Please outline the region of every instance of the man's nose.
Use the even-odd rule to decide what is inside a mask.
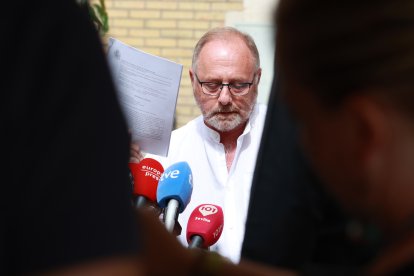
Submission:
[[[226,85],[227,86],[223,86],[221,91],[219,95],[218,101],[223,105],[228,105],[232,100],[232,96],[228,86]]]

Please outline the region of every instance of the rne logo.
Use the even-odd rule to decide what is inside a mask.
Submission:
[[[163,173],[161,177],[161,181],[165,180],[163,179],[174,178],[172,179],[178,178],[178,177],[180,173],[180,171],[178,170],[170,170],[172,171],[167,171]]]

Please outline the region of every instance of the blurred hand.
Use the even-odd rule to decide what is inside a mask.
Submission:
[[[134,143],[131,143],[130,148],[130,157],[129,162],[132,163],[139,163],[144,157],[141,152],[139,145]]]
[[[139,224],[142,229],[144,252],[144,262],[147,266],[147,275],[189,275],[197,256],[194,252],[186,249],[179,243],[175,236],[168,232],[165,227],[153,211],[146,208],[137,210],[137,213]]]
[[[182,231],[182,227],[179,222],[180,221],[176,220],[174,226],[174,228],[172,234],[177,237],[181,235]],[[165,221],[164,220],[164,214],[161,209],[160,212],[161,210],[160,215],[159,217],[161,222]]]
[[[137,215],[139,224],[142,229],[143,252],[141,261],[146,265],[146,275],[180,275],[184,276],[189,275],[231,275],[248,276],[252,275],[275,276],[298,276],[297,272],[266,266],[245,260],[238,265],[228,262],[217,254],[202,250],[196,249],[187,249],[182,246],[175,237],[168,232],[151,210],[145,208],[137,210]]]

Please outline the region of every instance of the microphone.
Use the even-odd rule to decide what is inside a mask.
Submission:
[[[157,199],[158,205],[162,208],[166,208],[164,211],[164,222],[168,231],[173,232],[176,221],[178,217],[178,212],[182,213],[190,201],[193,187],[192,176],[191,170],[187,162],[178,162],[168,167],[162,175],[158,184],[157,195]]]
[[[158,184],[160,178],[164,170],[163,166],[156,160],[151,158],[145,158],[138,163],[129,163],[129,167],[133,178],[133,194],[136,198],[134,204],[138,209],[146,205],[148,201],[151,202],[156,202],[156,196]]]
[[[210,204],[202,204],[195,208],[191,214],[188,221],[186,237],[189,244],[189,248],[202,248],[206,249],[217,242],[221,235],[223,230],[224,221],[224,217],[223,212],[221,207],[216,205]]]

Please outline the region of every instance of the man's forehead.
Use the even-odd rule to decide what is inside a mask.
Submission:
[[[239,40],[220,40],[210,41],[202,48],[198,58],[198,63],[210,63],[213,61],[217,61],[243,63],[254,63],[254,57],[251,52],[249,48],[245,45],[244,41],[237,39]],[[247,66],[247,64],[243,64],[243,66]]]
[[[223,49],[239,48],[241,49],[245,48],[249,50],[244,40],[240,37],[236,35],[232,34],[231,34],[227,37],[219,37],[213,38],[205,44],[202,48],[200,52],[200,54],[204,52],[205,51]]]

